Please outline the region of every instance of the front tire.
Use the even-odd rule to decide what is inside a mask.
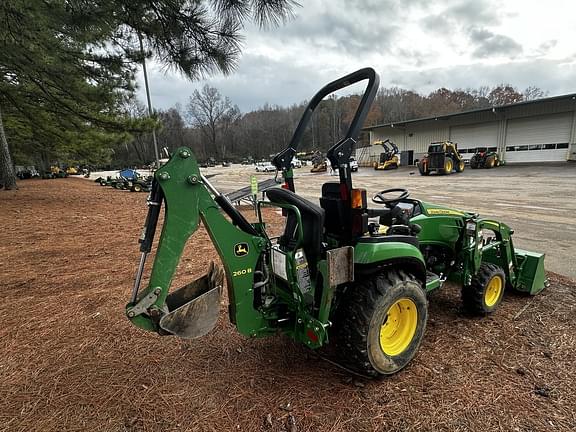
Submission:
[[[428,314],[428,306],[426,296],[420,284],[413,275],[400,271],[389,271],[355,283],[346,293],[340,304],[336,326],[336,348],[344,365],[361,374],[373,376],[394,374],[406,366],[416,354],[424,336]]]
[[[503,270],[497,265],[486,263],[482,263],[477,273],[472,279],[472,283],[468,286],[462,287],[462,299],[465,309],[469,312],[479,315],[485,315],[494,312],[500,303],[503,297],[506,284],[506,278]]]
[[[453,163],[452,159],[448,158],[446,158],[444,162],[444,168],[442,173],[445,175],[448,175],[452,173],[453,167]]]

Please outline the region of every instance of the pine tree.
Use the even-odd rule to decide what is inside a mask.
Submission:
[[[242,29],[249,20],[263,26],[277,25],[290,17],[294,3],[290,0],[108,0],[53,0],[49,2],[31,2],[27,0],[4,0],[0,5],[0,108],[12,120],[3,124],[19,123],[20,127],[11,147],[36,149],[52,157],[64,149],[69,152],[81,143],[88,149],[121,141],[124,133],[145,128],[150,124],[132,120],[122,112],[122,104],[134,94],[134,73],[144,57],[153,57],[167,67],[178,70],[191,80],[217,72],[228,73],[233,70],[240,54]],[[14,183],[14,175],[0,163],[0,176],[8,186]],[[7,140],[0,140],[0,155],[9,155]],[[144,53],[140,48],[140,39],[145,47]],[[95,139],[87,143],[86,136]]]

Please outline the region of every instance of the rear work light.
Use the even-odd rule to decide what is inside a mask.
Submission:
[[[367,197],[366,190],[364,189],[352,189],[351,192],[351,208],[356,209],[366,209],[367,207]]]

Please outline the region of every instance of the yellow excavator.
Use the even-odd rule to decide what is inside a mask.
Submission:
[[[375,142],[374,145],[380,145],[384,148],[384,152],[380,154],[378,162],[374,162],[374,170],[386,170],[397,169],[400,164],[399,155],[399,149],[393,142],[388,139],[387,140]],[[392,148],[392,149],[386,145],[389,144]]]
[[[312,160],[313,166],[311,170],[309,171],[312,173],[322,172],[326,172],[327,170],[327,166],[326,157],[320,152],[316,152],[313,157]]]

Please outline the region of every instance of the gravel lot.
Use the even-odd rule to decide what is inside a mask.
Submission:
[[[576,163],[550,163],[542,165],[510,165],[488,170],[474,170],[467,168],[463,173],[446,176],[420,176],[414,167],[402,167],[395,171],[378,171],[368,168],[360,168],[359,172],[353,174],[355,187],[366,188],[370,196],[383,189],[399,187],[409,189],[412,197],[473,212],[505,222],[515,230],[514,238],[516,246],[525,249],[546,252],[546,269],[576,278],[576,188]],[[230,168],[215,167],[206,169],[206,172],[220,174],[210,179],[216,186],[227,192],[249,185],[249,176],[255,174],[261,179],[270,178],[272,174],[256,173],[252,167],[236,165]],[[328,173],[316,174],[309,173],[310,166],[296,170],[296,191],[309,199],[317,202],[322,184],[327,181],[338,181]]]

